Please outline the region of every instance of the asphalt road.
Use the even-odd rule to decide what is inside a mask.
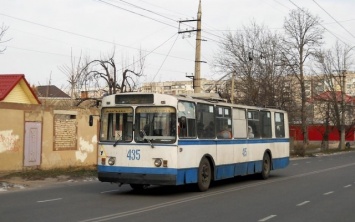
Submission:
[[[268,180],[259,180],[255,176],[239,177],[221,182],[214,183],[208,191],[202,193],[196,192],[188,186],[170,187],[152,187],[142,193],[134,193],[127,184],[120,187],[114,184],[96,182],[74,183],[62,183],[54,186],[4,193],[0,193],[0,221],[52,221],[79,221],[83,222],[102,221],[167,221],[171,222],[192,221],[196,222],[209,221],[247,221],[290,222],[295,221],[328,222],[338,222],[355,221],[355,151],[334,155],[295,159],[291,160],[289,167],[282,170],[272,171],[271,176]]]

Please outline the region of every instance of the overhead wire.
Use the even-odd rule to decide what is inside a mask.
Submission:
[[[168,54],[166,55],[162,63],[157,72],[153,78],[153,82],[155,78],[160,71],[165,62],[169,55],[176,42],[178,38],[178,35],[177,35],[174,42],[169,50]]]
[[[323,27],[326,31],[332,35],[337,39],[343,43],[346,44],[346,43],[332,32],[323,25],[319,23],[319,25]],[[306,13],[305,11],[293,2],[294,1],[289,0],[291,3],[304,13]]]
[[[126,4],[135,8],[137,8],[148,12],[162,17],[171,21],[177,21],[174,19],[170,18],[166,16],[164,16],[159,13],[157,13],[153,11],[131,3],[126,2],[128,1],[122,0],[114,0],[112,1],[119,2],[117,1],[122,2]],[[218,38],[219,39],[224,38],[220,36],[213,33],[207,32],[209,31],[204,31],[204,35],[201,37],[204,39],[218,43],[221,41],[211,38],[207,37],[206,34],[208,35],[208,34]],[[190,27],[194,27],[185,23],[179,23]],[[99,2],[103,2],[103,0],[99,0]],[[130,10],[129,10],[130,12],[132,11]],[[169,54],[170,56],[170,51]]]
[[[177,22],[177,21],[166,16],[160,14],[153,11],[136,5],[123,0],[113,0],[116,2],[122,2],[132,7],[137,8],[141,10],[145,11],[169,20],[172,21]],[[134,12],[134,11],[126,9],[114,4],[109,3],[103,0],[96,0],[99,2],[104,3],[116,8],[124,10],[137,15],[141,15],[142,17],[142,14]],[[150,17],[144,15],[143,17],[145,17],[169,26],[172,27],[174,27],[166,23]],[[170,48],[169,54],[165,56],[165,58],[167,58],[167,56],[170,56],[172,58],[176,57],[175,56],[171,56],[170,53],[171,53],[171,49]],[[159,69],[156,75],[155,76],[159,73],[165,61],[165,59]],[[139,60],[138,60],[133,63],[139,62]],[[149,53],[145,56],[147,56],[151,53]],[[177,40],[175,40],[174,45],[176,41]],[[154,49],[152,52],[155,51]],[[189,26],[188,24],[187,26]],[[175,26],[174,28],[176,28]]]
[[[158,5],[147,2],[143,0],[137,0],[144,3],[158,8],[163,9],[167,11],[172,12],[176,14],[178,14],[186,17],[188,15],[178,12],[174,11],[170,9],[165,8]]]
[[[177,21],[166,16],[160,14],[151,10],[149,10],[145,8],[139,6],[128,2],[123,0],[115,0],[118,1],[123,2],[134,7],[148,12],[153,14],[164,18],[172,21],[177,22]]]
[[[35,22],[20,18],[8,15],[5,14],[0,12],[0,15],[11,18],[17,20],[25,22],[39,26],[50,29],[68,34],[73,35],[84,38],[92,40],[97,41],[122,47],[127,48],[138,50],[142,50],[134,47],[116,43],[109,41],[93,37],[77,33],[69,31],[62,29],[56,28],[51,26],[45,25]],[[172,57],[177,58],[183,60],[187,60],[186,58],[174,56]],[[165,54],[153,52],[156,54],[165,56]],[[151,51],[143,50],[141,51],[149,52]]]
[[[113,0],[117,2],[118,1],[122,2],[135,8],[137,8],[148,12],[159,16],[169,20],[172,21],[177,22],[176,20],[166,16],[162,15],[161,14],[148,9],[142,7],[128,2],[124,0]],[[220,39],[222,38],[223,39],[225,37],[222,37],[213,33],[208,32],[210,31],[204,30],[204,33],[207,34],[211,35]],[[124,9],[123,8],[113,4],[107,3],[106,1],[102,0],[97,0],[97,1],[108,4],[114,7],[116,7],[120,9]],[[221,41],[217,40],[216,40],[212,38],[206,37],[204,34],[204,38],[217,43]],[[190,27],[194,27],[185,23],[179,23]],[[129,12],[133,12],[131,13],[138,14],[131,10],[127,10]],[[151,17],[145,16],[146,18],[150,18]],[[156,20],[152,19],[155,21],[158,21]],[[164,22],[163,24],[165,24]]]
[[[129,48],[136,49],[136,48],[129,46],[119,44],[88,36],[64,30],[41,24],[27,20],[19,18],[15,18],[15,17],[4,14],[1,15],[6,16],[7,16],[11,18],[20,20],[26,22],[27,22],[47,28],[62,32],[63,32],[81,37],[87,38],[89,39],[103,42],[116,45],[123,47]],[[152,20],[163,24],[172,27],[176,28],[176,27],[169,24],[153,18],[135,12],[110,3],[106,1],[101,0],[97,0],[97,1],[108,5],[119,9],[124,10],[129,12]],[[122,0],[118,0],[129,5],[133,7],[141,9],[154,14],[162,17],[171,21],[177,22],[175,21],[177,20],[171,19],[165,16],[161,16],[160,14],[154,12],[135,5]],[[165,56],[169,56],[172,58],[185,59],[183,60],[191,61],[193,61],[185,58],[170,55],[171,50],[168,55],[164,54]],[[149,52],[143,57],[145,57],[153,53],[163,55],[160,53],[155,52],[158,47]],[[136,61],[132,63],[134,64],[140,61]],[[162,45],[170,39],[170,37],[168,40],[163,43],[162,44]],[[27,49],[22,49],[25,50],[30,51],[32,51]],[[54,54],[49,52],[48,52],[48,54]],[[40,51],[31,50],[36,52]],[[145,50],[141,50],[146,52],[148,52]],[[162,68],[160,67],[159,71]],[[44,53],[46,52],[42,52],[40,53]],[[16,48],[19,49],[21,48]]]
[[[120,9],[131,13],[145,18],[150,19],[159,23],[176,28],[176,27],[172,25],[159,20],[145,15],[141,14],[125,8],[119,6],[114,4],[112,4],[103,0],[96,0],[96,1],[109,5],[118,9]]]
[[[314,0],[312,1],[327,14],[341,27],[354,38],[355,38],[355,36],[349,31],[338,21],[329,13],[319,4]]]

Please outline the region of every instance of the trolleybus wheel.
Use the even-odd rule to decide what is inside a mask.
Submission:
[[[198,174],[198,180],[197,184],[198,190],[202,192],[208,190],[209,187],[211,182],[211,168],[210,163],[207,158],[203,157],[199,165]]]
[[[269,175],[270,175],[271,165],[271,159],[269,154],[267,153],[265,153],[263,157],[262,164],[262,170],[260,174],[261,178],[264,179],[268,179]]]

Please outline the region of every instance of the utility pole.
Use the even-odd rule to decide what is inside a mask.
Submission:
[[[200,93],[201,91],[201,80],[200,67],[200,63],[205,61],[201,61],[201,40],[202,42],[201,35],[201,21],[202,15],[201,4],[201,0],[199,0],[199,4],[198,8],[197,19],[195,20],[187,20],[179,21],[179,23],[197,21],[197,29],[195,30],[180,31],[178,32],[179,34],[183,33],[192,32],[196,32],[196,41],[195,60],[195,72],[194,76],[187,76],[188,78],[192,77],[193,81],[194,94],[195,93]]]
[[[232,74],[231,85],[231,94],[230,101],[231,99],[231,104],[234,104],[234,83],[236,72],[235,69]]]
[[[341,91],[341,101],[340,110],[341,114],[340,119],[340,135],[339,150],[343,149],[345,146],[345,110],[346,112],[345,104],[345,100],[346,88],[345,90],[346,84],[346,70],[333,70],[339,73],[339,75],[335,77],[339,77],[339,84]],[[336,101],[338,101],[337,98]],[[344,66],[345,68],[345,65]]]
[[[345,85],[346,79],[346,70],[342,70],[342,95],[342,107],[341,112],[342,110],[341,121],[341,129],[340,146],[340,150],[344,148],[345,146],[345,93],[346,93],[345,89],[346,83]]]
[[[201,8],[201,0],[199,2],[199,4],[197,16],[197,26],[196,43],[195,62],[195,69],[194,88],[194,92],[196,93],[200,93],[201,91],[201,87],[200,82],[201,84],[200,72],[201,54],[201,19],[202,15]]]

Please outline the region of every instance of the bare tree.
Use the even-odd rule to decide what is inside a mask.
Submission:
[[[81,53],[79,57],[74,57],[72,51],[71,54],[71,62],[69,66],[68,65],[64,65],[58,68],[63,73],[68,77],[68,81],[70,85],[70,95],[72,99],[75,99],[80,97],[80,91],[86,91],[88,87],[90,87],[92,83],[92,79],[85,78],[84,74],[87,70],[86,64],[89,59],[88,58],[84,59],[83,58]]]
[[[214,63],[215,67],[227,76],[235,77],[236,88],[230,93],[235,93],[238,95],[233,102],[241,103],[249,105],[284,106],[286,97],[283,97],[285,90],[286,73],[279,61],[281,55],[279,50],[281,39],[279,35],[272,33],[266,28],[258,25],[253,22],[249,27],[243,27],[243,31],[234,34],[228,33],[220,45],[220,51],[216,57]]]
[[[0,44],[4,43],[8,41],[10,41],[10,38],[9,40],[5,40],[3,39],[5,35],[5,34],[9,27],[4,25],[3,23],[0,28]],[[6,47],[1,47],[0,50],[0,54],[2,54],[6,49]]]
[[[144,66],[145,58],[140,52],[139,56],[140,58],[129,65],[119,70],[116,63],[115,58],[115,50],[110,57],[103,59],[99,59],[93,60],[89,62],[83,67],[82,71],[86,79],[94,80],[94,79],[98,81],[103,80],[105,84],[108,88],[108,94],[115,94],[118,92],[127,92],[136,90],[136,78],[134,77],[139,77],[143,75]],[[121,70],[121,76],[119,73]]]
[[[323,103],[317,113],[323,113],[327,119],[329,118],[328,122],[334,126],[339,130],[340,138],[339,149],[343,149],[345,146],[345,138],[346,132],[353,128],[354,120],[353,118],[354,112],[352,105],[352,98],[346,95],[346,87],[345,89],[346,75],[347,71],[352,64],[351,61],[352,51],[353,47],[337,42],[332,49],[324,51],[319,50],[315,55],[317,68],[323,73],[321,76],[326,86],[326,96],[318,97]],[[324,111],[324,106],[328,107]]]
[[[297,9],[291,11],[284,22],[285,36],[284,43],[282,48],[283,56],[282,60],[289,70],[297,79],[301,90],[300,94],[301,101],[300,118],[302,127],[303,141],[302,147],[299,154],[303,155],[305,154],[305,150],[308,144],[307,119],[307,102],[305,82],[305,64],[311,55],[322,45],[323,29],[320,25],[320,17],[314,16],[304,9]]]

